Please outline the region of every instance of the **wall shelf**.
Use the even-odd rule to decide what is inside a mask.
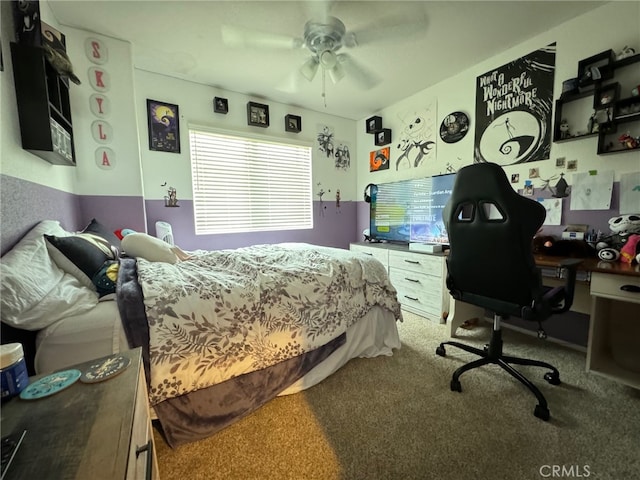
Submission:
[[[11,50],[22,146],[26,150],[53,164],[76,166],[68,80],[60,77],[47,60],[43,48],[19,43],[11,43]]]
[[[606,81],[614,78],[617,70],[640,62],[640,53],[618,60],[613,60],[613,50],[609,50],[579,62],[578,69],[578,76],[583,75],[590,67],[597,67],[602,74],[602,78],[582,85],[579,90],[563,94],[555,103],[555,109],[553,135],[553,142],[559,143],[598,136],[597,155],[629,152],[640,149],[619,148],[617,139],[612,137],[617,133],[619,124],[634,122],[640,122],[640,96],[635,96],[620,98],[621,86],[617,81],[606,83]],[[579,109],[579,120],[585,123],[587,133],[576,131],[577,134],[562,139],[561,124],[565,119],[570,124],[576,124],[576,118],[572,118],[573,122],[563,116],[568,112],[576,114]],[[571,110],[568,105],[591,96],[592,101],[591,106],[594,118],[606,116],[606,122],[599,123],[597,132],[589,132],[590,124],[588,117],[585,113],[586,105],[581,104]],[[602,103],[603,97],[609,97],[608,103]],[[640,135],[640,123],[637,131]]]

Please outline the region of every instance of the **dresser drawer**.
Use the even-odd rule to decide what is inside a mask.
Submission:
[[[389,250],[389,264],[390,270],[394,268],[407,270],[437,277],[442,277],[443,269],[444,257],[411,252],[395,251]]]
[[[389,275],[391,282],[398,292],[398,299],[403,307],[411,307],[424,315],[433,319],[439,321],[442,315],[442,285],[440,279],[428,275],[392,268]]]
[[[404,288],[405,289],[416,290],[420,292],[424,292],[426,295],[433,296],[440,299],[442,295],[442,282],[440,278],[434,276],[394,267],[390,267],[389,274],[389,278],[396,289]]]
[[[640,303],[640,278],[632,276],[615,275],[596,272],[592,272],[590,292],[592,296],[598,296],[627,301],[635,303]],[[622,288],[630,288],[636,291],[630,291]]]
[[[367,255],[372,256],[381,262],[385,267],[388,271],[388,260],[389,250],[385,248],[369,247],[371,246],[351,244],[350,249],[351,251],[363,253]]]

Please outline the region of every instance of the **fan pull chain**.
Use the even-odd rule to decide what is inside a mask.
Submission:
[[[322,95],[324,103],[324,107],[327,108],[326,97],[326,91],[325,89],[326,85],[325,81],[326,75],[326,71],[323,67],[322,70]]]

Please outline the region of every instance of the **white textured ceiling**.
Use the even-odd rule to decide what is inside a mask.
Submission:
[[[308,57],[306,50],[274,50],[250,48],[232,48],[222,43],[221,26],[227,25],[294,37],[302,37],[304,24],[321,5],[318,1],[198,1],[159,0],[148,1],[78,1],[50,0],[49,4],[60,25],[74,27],[132,42],[135,68],[177,77],[253,96],[357,120],[361,119],[551,28],[607,2],[559,1],[331,1],[330,14],[342,20],[348,30],[375,29],[403,19],[425,18],[426,26],[420,34],[400,35],[392,40],[378,41],[348,49],[350,55],[378,75],[381,81],[376,87],[365,91],[347,76],[335,85],[326,78],[326,109],[322,96],[322,74],[317,74],[313,81],[302,83],[296,93],[284,92],[282,86]]]

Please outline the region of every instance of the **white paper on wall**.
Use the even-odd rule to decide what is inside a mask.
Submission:
[[[613,186],[614,171],[589,171],[574,174],[570,207],[571,210],[606,210],[610,209]]]
[[[621,175],[620,186],[620,214],[635,214],[640,213],[640,172],[635,172],[631,173],[626,173]]]
[[[543,225],[561,225],[562,208],[563,198],[549,198],[545,199],[541,198],[537,200],[544,206],[547,213]]]

